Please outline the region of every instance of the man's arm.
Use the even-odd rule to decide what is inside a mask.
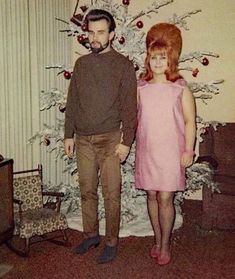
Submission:
[[[73,74],[70,83],[68,91],[66,107],[65,116],[65,128],[64,141],[65,153],[70,157],[72,157],[74,149],[74,141],[75,125],[76,111],[77,101],[76,94],[78,94],[77,89],[78,91],[77,83],[79,67],[79,60],[78,60],[75,65],[74,69],[73,70]]]
[[[120,113],[122,122],[122,135],[121,142],[116,147],[116,155],[119,156],[121,162],[124,162],[129,153],[131,145],[134,139],[136,126],[137,122],[137,84],[136,77],[133,65],[130,62],[128,66],[125,70],[125,73],[123,73],[123,78],[121,82],[121,88],[120,97],[121,109]]]
[[[120,102],[121,106],[121,110],[120,112],[122,124],[123,140],[123,145],[130,147],[134,139],[136,127],[137,125],[137,83],[136,76],[133,64],[132,63],[128,61],[127,67],[125,67],[125,72],[123,73],[123,77],[121,83]]]
[[[188,167],[192,164],[194,152],[193,152],[196,134],[196,124],[195,120],[196,116],[196,110],[194,97],[193,95],[188,88],[186,86],[183,92],[182,103],[184,120],[185,124],[185,151],[182,156],[181,161],[181,165],[184,167]]]

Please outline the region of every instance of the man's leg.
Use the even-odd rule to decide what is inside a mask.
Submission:
[[[92,136],[78,136],[76,139],[76,150],[78,171],[79,179],[79,183],[81,194],[82,215],[83,223],[83,227],[84,237],[87,239],[93,238],[95,239],[88,243],[88,247],[82,248],[81,254],[85,253],[90,247],[89,246],[94,246],[99,242],[98,233],[99,235],[98,216],[97,212],[98,206],[98,198],[97,194],[98,180],[98,164],[96,158],[96,154],[93,147],[92,142]],[[94,242],[94,245],[91,244]]]
[[[101,166],[101,179],[102,189],[104,200],[105,213],[106,221],[106,244],[110,246],[115,246],[117,245],[120,226],[120,218],[121,188],[120,165],[120,161],[118,157],[110,156],[104,160]]]
[[[103,252],[103,258],[101,254],[101,259],[100,263],[107,262],[115,257],[116,253],[116,249],[118,241],[119,230],[120,224],[120,215],[121,183],[120,162],[119,157],[115,155],[115,149],[116,145],[120,143],[120,131],[115,131],[117,132],[112,132],[101,135],[95,136],[94,145],[96,149],[100,170],[101,182],[104,200],[105,213],[106,221],[106,246]]]

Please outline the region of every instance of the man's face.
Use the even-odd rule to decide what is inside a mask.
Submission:
[[[110,50],[110,42],[113,38],[114,36],[114,32],[110,32],[109,34],[109,27],[108,22],[104,19],[100,19],[102,20],[94,21],[90,21],[88,24],[88,38],[93,52],[106,52]]]

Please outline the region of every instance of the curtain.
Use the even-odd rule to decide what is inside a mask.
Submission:
[[[40,112],[39,105],[40,91],[56,88],[66,92],[69,81],[65,80],[62,75],[57,75],[58,69],[45,70],[45,65],[62,64],[70,66],[72,57],[71,50],[72,39],[68,37],[66,33],[58,31],[67,28],[64,22],[55,19],[58,18],[68,21],[71,16],[71,1],[63,0],[0,0],[0,64],[1,68],[0,83],[0,153],[6,158],[12,158],[14,161],[14,170],[21,170],[36,167],[38,163],[42,163],[47,180],[58,183],[62,180],[67,179],[66,174],[63,174],[64,162],[55,159],[53,154],[46,152],[46,147],[37,142],[29,145],[28,141],[35,133],[42,129],[44,123],[53,124],[56,118],[61,116],[61,112],[56,109]]]

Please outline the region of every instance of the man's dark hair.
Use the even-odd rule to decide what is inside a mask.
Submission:
[[[108,11],[100,9],[94,9],[90,11],[89,12],[86,16],[85,20],[87,27],[90,20],[91,21],[98,21],[104,19],[108,22],[109,28],[109,33],[115,30],[116,26],[115,21],[113,17]]]

